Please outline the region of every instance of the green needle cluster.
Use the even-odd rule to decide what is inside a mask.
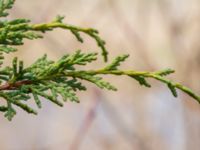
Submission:
[[[61,98],[65,101],[79,102],[76,92],[88,89],[81,83],[84,80],[96,85],[98,88],[116,91],[117,88],[102,78],[103,75],[113,75],[120,76],[124,75],[138,81],[140,85],[147,87],[151,87],[147,80],[148,78],[152,78],[166,84],[174,96],[177,97],[177,89],[181,90],[192,97],[200,103],[200,97],[197,95],[190,89],[178,83],[176,83],[166,78],[166,76],[174,72],[174,70],[168,69],[159,71],[151,72],[144,71],[144,72],[132,70],[120,70],[119,67],[130,55],[124,55],[116,57],[111,63],[107,64],[108,57],[108,53],[105,47],[105,42],[101,38],[97,30],[90,28],[83,28],[63,23],[64,17],[60,16],[56,17],[52,22],[40,24],[31,24],[30,20],[24,19],[6,20],[7,12],[8,9],[12,8],[15,0],[0,0],[0,74],[0,96],[3,102],[0,107],[0,110],[8,120],[12,119],[16,113],[15,106],[19,107],[28,113],[37,114],[36,110],[27,104],[27,100],[34,100],[37,107],[42,108],[41,96],[42,97],[60,106],[64,106]],[[86,66],[87,64],[97,60],[97,53],[84,53],[80,50],[78,50],[72,54],[67,54],[58,60],[56,61],[49,60],[46,55],[45,55],[37,60],[31,65],[25,68],[24,66],[24,62],[15,57],[13,60],[11,65],[6,67],[1,66],[4,61],[4,53],[12,53],[18,50],[16,46],[23,45],[24,39],[28,39],[33,40],[33,39],[42,38],[44,33],[57,28],[60,28],[65,30],[69,30],[76,38],[80,42],[84,41],[80,34],[86,34],[90,37],[95,40],[100,49],[105,62],[105,67],[94,70],[80,70],[78,66]]]

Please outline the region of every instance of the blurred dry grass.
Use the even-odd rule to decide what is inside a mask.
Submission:
[[[88,91],[84,93],[79,93],[81,104],[66,103],[65,108],[59,108],[44,100],[43,107],[39,112],[38,116],[31,116],[21,111],[17,115],[12,122],[7,122],[1,114],[0,118],[1,122],[0,127],[0,149],[5,150],[75,150],[133,150],[199,150],[200,145],[199,141],[200,137],[200,112],[199,105],[189,97],[180,93],[178,99],[173,98],[168,90],[160,84],[152,82],[153,86],[150,90],[139,86],[136,82],[123,77],[119,78],[110,76],[106,78],[118,87],[118,92],[99,91],[96,87],[89,85]],[[110,59],[119,54],[129,53],[131,56],[123,66],[125,68],[131,68],[141,70],[155,70],[169,67],[176,69],[176,74],[172,78],[192,88],[196,91],[200,93],[199,75],[200,71],[200,1],[196,0],[82,0],[75,1],[71,0],[45,0],[41,1],[37,0],[32,1],[28,0],[17,0],[15,6],[11,11],[10,18],[29,18],[35,23],[51,21],[57,14],[66,15],[66,22],[80,26],[87,26],[96,28],[100,31],[101,35],[107,42],[107,48],[110,50]],[[28,64],[29,64],[44,53],[48,53],[49,57],[54,59],[58,58],[64,54],[80,48],[87,51],[98,51],[95,43],[88,38],[84,44],[78,43],[70,33],[61,30],[57,30],[52,33],[48,33],[43,40],[27,41],[25,45],[16,54]],[[102,60],[89,67],[103,66]],[[12,55],[6,60],[9,64]]]

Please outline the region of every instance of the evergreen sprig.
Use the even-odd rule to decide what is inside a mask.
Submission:
[[[4,17],[8,15],[9,14],[5,11],[8,9],[12,8],[13,4],[14,4],[15,0],[0,0],[0,17]]]
[[[118,89],[110,83],[104,80],[102,76],[105,75],[115,75],[119,76],[124,75],[134,79],[139,82],[139,84],[147,87],[151,86],[147,78],[152,78],[166,84],[174,96],[177,97],[177,89],[181,90],[192,97],[200,103],[200,97],[190,89],[180,84],[167,79],[166,76],[174,72],[174,70],[169,69],[153,72],[144,71],[144,72],[129,70],[123,70],[119,69],[120,66],[130,55],[124,55],[116,57],[111,63],[106,65],[103,68],[91,70],[81,70],[76,67],[81,65],[84,66],[96,60],[97,60],[97,53],[84,53],[80,50],[78,50],[73,54],[68,54],[56,61],[49,60],[46,55],[45,55],[37,60],[31,65],[25,68],[23,61],[19,61],[17,57],[14,58],[11,66],[4,67],[0,66],[0,97],[6,102],[0,104],[0,111],[4,113],[5,117],[10,120],[17,114],[15,107],[18,107],[27,112],[33,114],[38,114],[35,109],[28,105],[27,101],[33,99],[34,99],[35,103],[38,108],[42,107],[41,97],[42,97],[62,107],[63,103],[60,99],[62,98],[65,103],[65,101],[80,102],[75,92],[87,90],[86,89],[82,82],[84,80],[96,85],[98,88],[116,91]],[[9,21],[5,19],[0,21],[0,65],[4,62],[4,53],[11,53],[17,50],[16,46],[23,45],[24,39],[29,39],[31,40],[41,38],[45,32],[58,28],[69,30],[76,37],[79,42],[83,42],[83,38],[81,37],[81,33],[87,34],[97,42],[97,44],[101,49],[104,60],[107,61],[107,57],[108,53],[105,47],[105,42],[100,37],[97,30],[90,28],[83,28],[63,23],[64,16],[57,16],[52,22],[41,24],[31,24],[30,20],[24,19],[17,19]],[[14,0],[0,0],[0,17],[4,17],[8,15],[7,10],[13,6]]]

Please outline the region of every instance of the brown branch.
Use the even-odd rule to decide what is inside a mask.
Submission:
[[[7,90],[15,90],[21,86],[24,85],[32,84],[33,82],[29,80],[21,80],[23,81],[18,81],[14,83],[10,83],[8,82],[2,85],[0,85],[0,91]]]

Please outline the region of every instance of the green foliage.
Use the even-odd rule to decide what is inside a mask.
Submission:
[[[5,11],[8,9],[12,8],[13,5],[15,0],[0,0],[0,17],[4,17],[8,15],[9,14]]]
[[[79,50],[72,54],[68,54],[56,61],[49,60],[46,55],[45,55],[37,60],[31,65],[25,68],[23,61],[19,61],[17,57],[14,58],[11,66],[4,67],[0,66],[0,97],[5,101],[5,105],[1,104],[0,109],[8,120],[12,119],[16,113],[15,107],[18,107],[27,112],[33,114],[37,114],[36,110],[31,107],[27,104],[28,100],[34,99],[35,103],[38,108],[42,107],[41,97],[52,102],[59,106],[63,106],[62,98],[64,102],[68,100],[72,102],[80,102],[75,92],[81,91],[85,91],[86,89],[82,82],[84,80],[96,85],[100,88],[109,90],[116,91],[116,87],[103,79],[101,75],[115,75],[119,76],[124,75],[132,78],[139,82],[139,84],[148,87],[152,87],[147,81],[148,78],[152,78],[166,84],[174,96],[177,97],[177,89],[181,90],[189,95],[199,102],[200,102],[200,97],[188,88],[165,78],[168,74],[174,73],[174,70],[169,69],[153,72],[143,72],[131,70],[120,70],[119,67],[130,55],[124,55],[116,57],[111,63],[102,68],[94,70],[81,70],[76,67],[81,65],[84,66],[96,60],[97,60],[97,53],[84,53]],[[64,16],[57,16],[52,22],[41,24],[31,24],[29,19],[17,19],[9,21],[5,19],[0,21],[0,65],[4,62],[4,53],[11,53],[17,51],[16,46],[23,45],[24,39],[29,39],[31,40],[41,38],[45,32],[58,28],[69,30],[76,38],[80,42],[84,42],[84,41],[80,34],[86,34],[96,41],[97,45],[100,47],[102,55],[106,63],[108,53],[105,47],[105,42],[100,38],[97,30],[90,28],[82,28],[63,23]],[[6,11],[12,7],[14,0],[0,0],[0,17],[4,17],[8,15]]]

